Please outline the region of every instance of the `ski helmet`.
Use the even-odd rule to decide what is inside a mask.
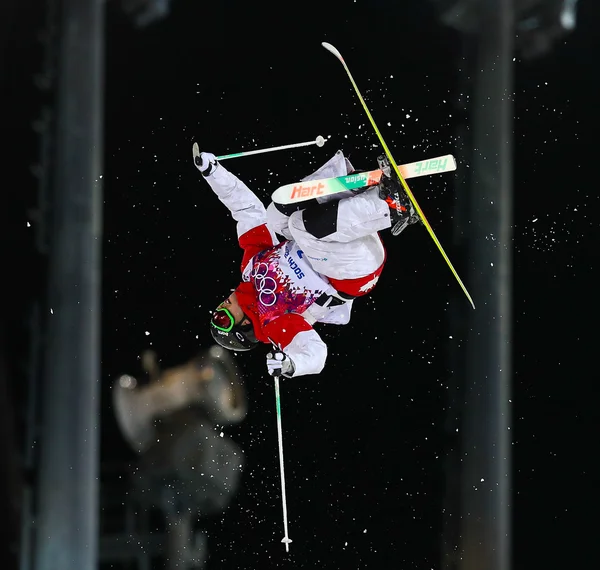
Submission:
[[[211,334],[214,340],[221,346],[227,349],[235,351],[247,351],[256,347],[259,341],[256,339],[252,322],[245,315],[240,323],[235,324],[235,319],[229,310],[224,307],[219,307],[213,314],[210,323]],[[248,320],[249,322],[243,325],[243,320]]]

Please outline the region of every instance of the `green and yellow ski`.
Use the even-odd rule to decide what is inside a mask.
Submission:
[[[448,257],[409,187],[401,173],[374,120],[363,98],[353,77],[340,52],[332,45],[326,42],[322,42],[322,46],[334,55],[342,64],[363,107],[389,161],[400,181],[405,191],[428,232],[438,248],[466,296],[474,309],[475,307],[473,300]]]

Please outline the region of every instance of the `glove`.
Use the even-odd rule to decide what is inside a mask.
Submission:
[[[275,351],[275,353],[267,353],[267,365],[268,373],[273,376],[280,376],[291,377],[295,371],[295,367],[291,359],[287,355],[280,351]]]
[[[193,148],[193,156],[195,165],[200,171],[204,177],[206,177],[213,173],[217,166],[218,166],[218,162],[215,155],[211,153],[204,152],[200,153],[199,148],[197,143],[194,143]]]

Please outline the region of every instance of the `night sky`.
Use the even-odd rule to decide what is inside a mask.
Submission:
[[[342,52],[395,158],[401,163],[456,152],[456,105],[462,37],[439,24],[429,3],[367,1],[283,3],[268,10],[247,2],[207,3],[177,0],[168,19],[146,30],[135,30],[116,6],[109,6],[107,18],[102,380],[103,388],[102,460],[132,459],[110,410],[110,387],[117,375],[140,374],[139,354],[148,347],[156,351],[163,367],[182,363],[212,344],[207,323],[209,312],[238,284],[241,256],[232,219],[194,167],[191,157],[192,142],[216,155],[329,137],[326,145],[228,161],[226,165],[266,202],[274,188],[308,175],[341,148],[358,170],[375,168],[380,146],[340,64],[319,45],[327,40]],[[317,329],[329,346],[329,360],[322,374],[281,382],[291,553],[284,554],[274,394],[264,363],[266,347],[239,357],[251,408],[246,421],[227,432],[245,451],[244,484],[224,516],[206,520],[211,556],[209,568],[431,569],[440,567],[445,413],[449,389],[457,383],[447,357],[452,348],[448,303],[460,305],[462,292],[423,227],[411,227],[398,237],[383,233],[389,261],[373,294],[355,303],[351,323],[343,328],[323,324]],[[598,45],[593,0],[580,0],[578,29],[543,59],[516,63],[514,262],[514,374],[513,415],[515,568],[559,567],[587,560],[592,480],[598,481],[588,459],[598,445],[592,435],[592,402],[599,376],[596,353],[598,192],[594,173],[599,93],[596,76]],[[470,263],[452,248],[454,203],[461,190],[453,174],[415,180],[409,185],[459,271]],[[465,297],[461,310],[472,311]]]

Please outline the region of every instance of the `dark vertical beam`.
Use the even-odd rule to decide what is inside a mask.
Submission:
[[[0,18],[0,90],[4,88],[4,84],[8,82],[7,66],[6,62],[9,60],[8,54],[14,42],[14,30],[16,26],[18,0],[6,0],[2,6],[2,18]]]
[[[14,382],[11,387],[11,380],[15,381],[16,375],[9,368],[9,352],[8,331],[14,332],[15,328],[9,329],[8,319],[0,317],[0,457],[2,457],[2,467],[0,471],[0,502],[2,506],[3,520],[0,530],[0,543],[4,546],[3,559],[3,567],[10,568],[16,567],[18,559],[21,497],[23,483],[22,478],[21,460],[17,453],[16,420],[14,411],[18,402],[14,392]],[[7,297],[4,301],[9,302]]]
[[[471,163],[472,175],[469,193],[470,223],[468,227],[469,255],[471,266],[469,281],[477,306],[469,318],[466,351],[466,378],[462,449],[460,570],[509,570],[511,563],[510,509],[511,468],[510,463],[510,423],[512,364],[511,360],[512,280],[512,209],[513,69],[515,20],[512,0],[484,0],[479,3],[479,26],[477,66],[474,82],[474,95],[471,105],[471,124],[473,151]]]
[[[102,198],[100,181],[102,153],[104,0],[63,0],[61,6],[61,22],[57,89],[55,174],[51,207],[52,219],[50,242],[46,354],[44,362],[40,461],[37,484],[36,533],[34,543],[34,566],[36,570],[92,570],[97,567],[99,450],[100,313],[101,221]]]
[[[448,322],[450,330],[450,340],[446,342],[446,357],[451,373],[447,394],[447,410],[444,427],[445,435],[445,455],[444,459],[445,489],[443,508],[442,557],[442,570],[458,570],[461,557],[460,546],[461,527],[460,523],[461,511],[462,442],[466,377],[466,348],[471,312],[465,310],[463,298],[456,295],[449,305]],[[455,176],[455,199],[452,249],[455,255],[460,254],[464,261],[464,268],[459,271],[466,274],[470,267],[469,240],[470,202],[472,147],[471,113],[474,79],[478,69],[476,39],[469,35],[463,35],[462,54],[459,60],[459,79],[456,91],[453,114],[456,119],[456,141],[454,152],[459,168]]]

